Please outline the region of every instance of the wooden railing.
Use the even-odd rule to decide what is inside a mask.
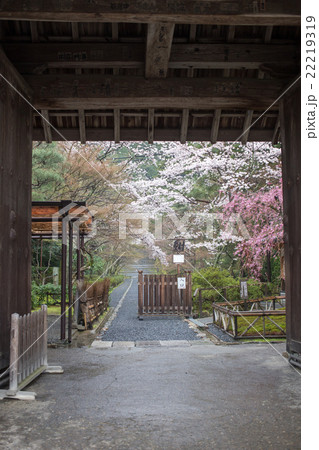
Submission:
[[[138,280],[138,314],[140,318],[144,315],[169,314],[173,314],[189,316],[192,312],[191,276],[189,271],[180,276],[185,278],[186,284],[185,289],[178,289],[178,275],[143,275],[143,271],[139,271]]]
[[[79,300],[79,304],[81,313],[80,317],[77,320],[81,319],[81,315],[82,315],[84,321],[85,329],[92,327],[92,322],[96,319],[107,310],[108,304],[110,281],[109,279],[105,279],[92,285],[88,282],[82,281],[82,280],[78,283],[77,296]],[[75,312],[75,317],[78,317],[78,316]]]
[[[218,305],[228,307],[232,304],[232,309],[241,310],[254,310],[252,309],[263,310],[276,309],[276,305],[280,307],[285,307],[285,296],[281,296],[267,296],[257,299],[252,299],[232,301],[226,301],[216,302],[216,300],[211,300],[212,304],[215,303]],[[198,314],[201,318],[203,311],[203,301],[207,301],[207,299],[203,299],[202,291],[216,291],[216,289],[212,287],[205,288],[197,288],[194,293],[194,297],[198,296]],[[226,288],[222,288],[218,293],[221,298],[227,299],[226,292]]]
[[[47,359],[47,305],[42,305],[41,310],[22,316],[18,314],[12,314],[11,319],[10,354],[9,379],[9,389],[0,391],[0,398],[34,399],[36,394],[32,392],[24,392],[20,391],[43,372],[56,373],[63,373],[61,366],[48,366]]]
[[[218,303],[213,303],[212,307],[213,309],[213,323],[235,339],[247,339],[264,337],[271,338],[286,337],[286,331],[276,320],[277,317],[286,317],[286,310],[275,310],[271,309],[242,311],[231,309],[229,304],[227,306],[222,306]],[[267,330],[266,321],[270,322],[275,327],[276,332]],[[239,331],[239,320],[241,321],[241,325],[245,326],[244,331]],[[262,330],[261,332],[255,329],[262,321]],[[240,302],[233,302],[235,307]],[[253,303],[252,299],[249,303]]]

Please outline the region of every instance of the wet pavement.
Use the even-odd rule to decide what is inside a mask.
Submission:
[[[300,375],[281,354],[285,351],[285,344],[216,345],[207,339],[198,339],[194,331],[182,320],[137,320],[136,279],[129,278],[112,293],[112,307],[118,308],[118,313],[101,340],[95,340],[92,347],[48,349],[49,364],[63,366],[63,375],[43,374],[26,389],[37,393],[36,401],[1,400],[0,405],[0,449],[60,449],[179,450],[208,449],[243,450],[300,449]],[[135,277],[134,267],[128,275]],[[128,322],[134,323],[132,329]],[[166,338],[160,334],[165,331]]]
[[[143,347],[98,349],[92,348],[49,349],[49,363],[61,364],[66,372],[62,375],[44,374],[27,388],[37,393],[37,398],[34,402],[5,400],[0,403],[0,449],[77,449],[81,448],[98,449],[244,449],[300,449],[300,376],[280,354],[285,348],[283,344],[276,344],[276,351],[267,344],[232,346],[220,346],[194,341],[194,345],[170,347]]]

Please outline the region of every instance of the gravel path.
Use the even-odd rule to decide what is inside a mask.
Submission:
[[[236,340],[213,324],[209,324],[207,330],[217,337],[219,339],[224,342],[238,342]]]
[[[117,315],[111,324],[108,330],[106,330],[102,336],[102,341],[136,341],[181,340],[200,340],[195,332],[189,328],[188,323],[181,318],[172,316],[166,317],[146,317],[142,320],[137,319],[137,295],[138,291],[136,270],[131,269],[128,273],[131,275],[117,288],[111,293],[110,300],[110,306],[116,307],[120,300],[132,281],[132,285],[126,295],[122,305],[118,311]]]

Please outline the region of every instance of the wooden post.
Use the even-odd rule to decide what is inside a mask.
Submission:
[[[85,278],[84,277],[84,270],[82,269],[84,266],[84,236],[83,233],[80,237],[80,252],[81,256],[80,260],[81,272],[81,279]]]
[[[72,277],[73,273],[72,269],[73,257],[73,222],[69,220],[69,263],[68,284],[68,337],[68,342],[71,343],[72,339],[72,297],[73,299],[72,292]]]
[[[32,109],[20,95],[14,91],[13,86],[29,100],[31,100],[31,90],[0,48],[0,73],[4,78],[0,77],[0,173],[1,184],[0,195],[0,290],[1,294],[0,311],[0,370],[8,366],[10,359],[10,330],[13,313],[26,314],[31,310],[31,196],[32,144]]]
[[[238,318],[236,314],[234,317],[234,338],[236,338],[238,334],[238,322],[237,320]]]
[[[154,311],[154,276],[152,275],[150,275],[149,278],[150,285],[149,290],[149,299],[150,313],[152,314]]]
[[[301,98],[300,81],[286,93],[280,103],[280,116],[282,147],[283,189],[284,231],[285,264],[286,312],[287,350],[289,354],[293,352],[301,354],[301,178],[301,131],[300,127],[301,119]]]
[[[140,318],[143,314],[143,271],[138,271],[138,312]]]
[[[165,311],[165,275],[161,275],[161,287],[160,294],[161,302],[160,300],[161,308],[161,313],[164,313]]]
[[[18,368],[19,346],[19,314],[14,313],[11,317],[11,329],[10,352],[10,394],[13,395],[18,389]]]
[[[144,275],[144,312],[147,314],[149,311],[149,296],[148,298],[149,290],[149,277],[148,275]]]
[[[189,296],[189,315],[193,314],[192,313],[192,274],[190,271],[188,272],[189,278],[188,284]]]
[[[202,291],[203,290],[199,289],[199,317],[203,316],[202,315]]]
[[[42,365],[47,366],[47,342],[48,338],[47,331],[47,305],[42,305],[41,309],[42,311],[43,328],[42,347]]]
[[[172,311],[174,315],[176,312],[176,276],[174,275],[172,275],[171,279],[172,287],[171,291],[172,299]]]
[[[61,270],[61,331],[60,336],[61,340],[65,340],[66,322],[65,312],[66,308],[66,276],[67,254],[67,229],[66,231],[67,225],[65,218],[62,222],[62,247]]]
[[[77,230],[77,237],[76,235],[77,243],[76,253],[77,255],[77,280],[80,280],[81,278],[81,247],[80,230],[78,225]]]

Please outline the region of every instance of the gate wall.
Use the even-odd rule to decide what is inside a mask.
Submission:
[[[192,311],[191,272],[187,272],[183,275],[186,279],[186,289],[178,289],[177,284],[178,275],[144,275],[143,271],[139,271],[138,280],[138,313],[139,317],[145,315],[167,314],[174,315],[181,315],[190,316]]]

